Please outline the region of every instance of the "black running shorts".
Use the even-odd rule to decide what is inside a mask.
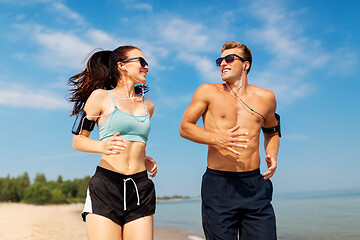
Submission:
[[[229,172],[214,170],[208,168],[203,176],[202,183],[202,216],[204,232],[207,240],[235,240],[240,239],[263,240],[276,239],[276,226],[275,215],[271,204],[273,187],[270,180],[265,180],[261,174],[259,169],[253,171],[243,172]]]
[[[156,200],[154,183],[149,179],[146,171],[141,172],[131,175],[125,175],[112,171],[103,168],[98,166],[94,175],[90,180],[84,209],[82,213],[83,220],[86,221],[87,214],[91,213],[103,216],[110,219],[114,222],[121,226],[129,222],[142,217],[153,215],[155,212],[155,206]]]

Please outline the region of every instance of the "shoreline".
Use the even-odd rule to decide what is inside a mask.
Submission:
[[[173,202],[183,201],[190,200],[199,200],[202,198],[199,196],[195,197],[186,197],[170,198],[158,198],[156,199],[156,203]]]
[[[154,228],[154,239],[157,240],[205,240],[204,238],[196,234],[192,233],[185,232],[178,229],[174,227],[156,226]]]
[[[34,205],[22,203],[0,203],[0,239],[5,240],[21,239],[36,240],[62,240],[66,239],[77,240],[86,240],[85,225],[80,216],[80,214],[83,208],[83,204],[42,205]],[[185,232],[174,227],[158,226],[157,227],[155,222],[154,233],[154,239],[159,240],[201,240],[202,238],[196,234]]]

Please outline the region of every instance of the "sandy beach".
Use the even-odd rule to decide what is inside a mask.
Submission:
[[[84,204],[56,205],[39,206],[17,203],[0,203],[0,239],[3,240],[86,240],[85,226],[81,219],[80,214]],[[155,227],[154,239],[159,240],[181,240],[202,239],[195,237],[189,237],[189,235],[194,235],[176,229],[164,227]]]

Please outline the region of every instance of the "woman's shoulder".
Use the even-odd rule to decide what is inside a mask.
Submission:
[[[151,116],[152,116],[152,115],[154,111],[155,105],[151,99],[147,98],[144,97],[144,100],[146,104],[146,106]]]
[[[109,97],[109,94],[107,90],[101,89],[95,89],[90,95],[86,102],[85,106],[91,106],[89,107],[99,106],[103,103],[105,99]]]
[[[91,93],[90,97],[101,98],[106,97],[104,96],[109,95],[109,91],[107,90],[101,89],[97,89],[95,90]]]
[[[148,108],[154,108],[155,106],[155,105],[151,99],[144,97],[145,102]]]
[[[89,101],[92,102],[100,102],[104,100],[105,98],[109,97],[109,91],[102,89],[97,89],[93,91],[90,95],[88,99],[88,103]]]

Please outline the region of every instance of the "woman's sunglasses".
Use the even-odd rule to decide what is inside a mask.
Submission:
[[[148,66],[148,64],[145,60],[144,58],[140,57],[133,57],[135,58],[131,58],[120,61],[124,63],[125,63],[130,61],[139,59],[140,63],[142,67]]]
[[[235,54],[230,54],[226,56],[221,58],[216,59],[216,64],[219,68],[221,64],[224,59],[228,64],[233,62],[235,59],[235,57],[239,58],[239,60],[241,60],[243,62],[248,61],[243,58]]]

